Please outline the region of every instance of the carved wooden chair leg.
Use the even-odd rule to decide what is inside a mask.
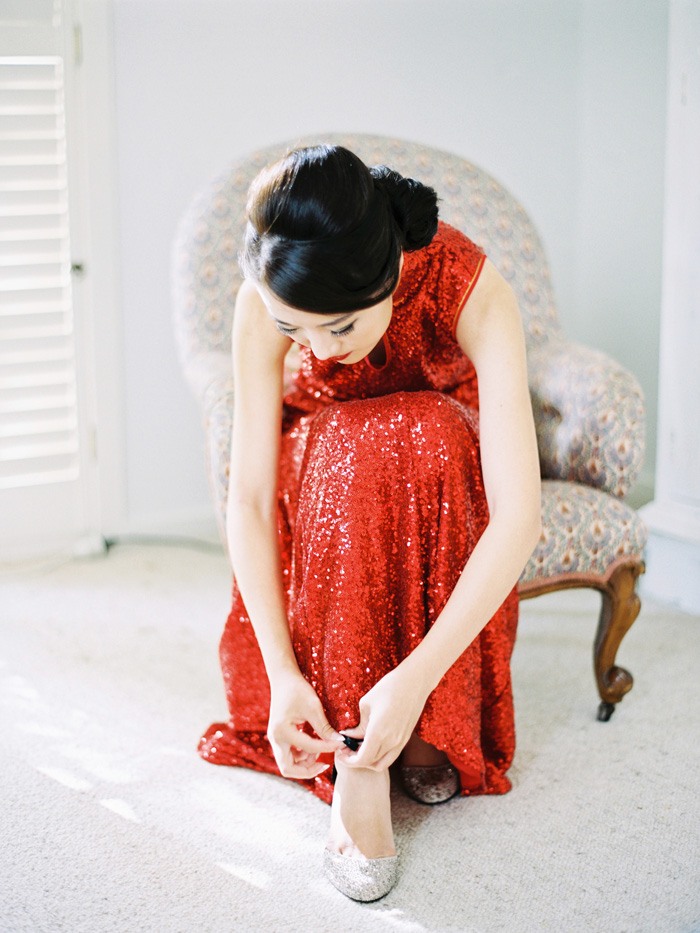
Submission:
[[[594,646],[594,670],[601,702],[598,709],[598,721],[609,721],[616,705],[633,686],[633,677],[627,670],[615,665],[616,653],[624,636],[635,620],[640,610],[640,601],[636,591],[637,578],[645,569],[643,562],[634,560],[620,566],[615,570],[605,585],[601,586],[602,604]]]

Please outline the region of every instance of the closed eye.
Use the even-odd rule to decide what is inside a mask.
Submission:
[[[354,330],[355,322],[353,322],[348,325],[337,331],[331,329],[330,333],[334,336],[339,337],[345,336],[349,334]]]
[[[297,330],[297,328],[292,328],[286,327],[279,322],[275,322],[276,327],[283,335],[288,336],[292,336]]]

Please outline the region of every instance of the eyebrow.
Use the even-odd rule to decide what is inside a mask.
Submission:
[[[325,322],[319,325],[321,327],[333,327],[353,316],[357,312],[351,311],[331,321]],[[297,326],[289,324],[279,319],[275,318],[274,319],[277,323],[289,329],[297,329]]]

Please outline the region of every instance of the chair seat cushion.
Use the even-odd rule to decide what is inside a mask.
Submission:
[[[641,559],[647,536],[646,526],[635,510],[616,498],[600,490],[572,482],[545,480],[542,485],[542,533],[537,546],[521,576],[519,584],[521,592],[551,583],[580,581],[581,585],[602,579],[607,579],[616,566],[628,559]]]

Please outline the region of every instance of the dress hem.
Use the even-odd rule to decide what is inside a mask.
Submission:
[[[202,759],[213,765],[244,768],[273,775],[301,786],[330,806],[333,796],[333,785],[330,778],[330,769],[313,779],[283,778],[272,756],[263,752],[267,739],[259,732],[238,733],[229,723],[213,723],[199,740],[198,753]],[[484,770],[477,780],[473,771],[467,771],[450,757],[450,761],[460,774],[461,790],[457,796],[464,797],[507,794],[512,788],[512,784],[506,773],[490,762],[486,762]],[[321,756],[320,760],[330,762],[330,756]]]

